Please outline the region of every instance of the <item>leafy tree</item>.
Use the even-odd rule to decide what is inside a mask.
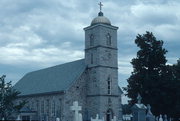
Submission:
[[[173,101],[173,105],[172,107],[173,111],[171,111],[172,118],[173,116],[177,121],[179,117],[180,119],[180,87],[179,89],[180,85],[180,58],[177,62],[177,64],[174,64],[172,67],[173,73],[172,77],[174,80],[174,85],[173,85],[175,89],[174,96],[175,97]]]
[[[167,60],[166,59],[165,55],[167,52],[167,50],[163,48],[163,41],[161,40],[157,40],[154,35],[150,32],[145,32],[147,33],[142,35],[138,34],[135,40],[136,45],[141,49],[137,52],[137,57],[132,59],[133,71],[131,75],[128,79],[128,87],[124,88],[127,92],[127,96],[132,99],[128,102],[132,105],[133,104],[137,101],[136,97],[139,92],[142,97],[142,102],[145,104],[150,104],[152,107],[153,112],[157,115],[158,115],[163,112],[159,111],[162,109],[160,107],[164,107],[163,103],[158,103],[162,101],[162,96],[163,98],[165,94],[160,87],[162,86],[162,79],[164,77],[161,77],[163,68],[165,68]]]
[[[142,97],[142,103],[147,104],[145,105],[150,104],[152,107],[152,112],[157,116],[161,114],[166,114],[170,117],[174,117],[175,121],[179,119],[180,117],[180,64],[180,58],[176,64],[172,66],[166,64],[167,61],[165,55],[167,52],[167,50],[163,48],[163,41],[161,40],[157,40],[151,32],[146,32],[146,34],[136,36],[135,42],[140,49],[137,53],[137,57],[132,59],[133,71],[131,75],[128,79],[128,86],[123,90],[127,91],[127,96],[131,99],[129,103],[132,105],[137,102],[137,101],[136,97],[139,92]]]
[[[1,78],[0,76],[0,119],[4,118],[5,120],[10,119],[13,115],[14,114],[18,112],[25,104],[25,102],[24,101],[17,105],[13,102],[17,99],[17,96],[21,93],[14,89],[13,88],[11,84],[11,81],[7,83],[5,81],[5,76],[4,74]]]
[[[162,98],[161,105],[163,106],[160,111],[165,113],[169,115],[169,117],[175,118],[174,119],[174,121],[180,121],[178,120],[180,117],[180,87],[180,60],[178,60],[177,64],[171,65],[173,66],[168,65],[163,69],[162,74],[161,76],[163,80],[162,82],[162,86],[160,87],[163,92],[164,95],[160,98]]]

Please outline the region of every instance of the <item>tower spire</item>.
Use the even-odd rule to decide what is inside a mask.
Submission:
[[[103,4],[101,2],[99,3],[98,4],[100,8],[100,13],[99,11],[98,16],[103,16],[102,8]]]

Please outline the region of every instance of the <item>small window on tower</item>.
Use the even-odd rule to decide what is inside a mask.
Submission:
[[[93,64],[93,54],[91,52],[91,64]]]
[[[106,43],[108,46],[111,46],[112,42],[111,39],[111,35],[108,33],[106,36],[106,40],[107,38]]]
[[[108,94],[111,94],[111,85],[110,87],[111,83],[110,80],[109,82],[108,80]]]
[[[92,33],[90,36],[90,46],[94,46],[94,35]]]
[[[110,96],[111,92],[111,79],[109,75],[107,82],[108,84],[108,93]]]

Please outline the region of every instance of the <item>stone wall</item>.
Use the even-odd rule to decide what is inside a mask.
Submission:
[[[84,115],[82,116],[86,116],[85,111],[87,109],[86,100],[87,88],[87,84],[86,79],[87,81],[87,72],[85,71],[77,81],[73,82],[71,87],[65,92],[64,105],[63,115],[64,115],[63,121],[73,121],[73,113],[74,115],[73,111],[70,110],[70,106],[72,106],[74,101],[78,101],[79,105],[82,106],[82,112],[80,112]]]
[[[63,109],[62,101],[64,100],[64,95],[60,93],[58,95],[58,93],[56,94],[51,94],[43,95],[31,96],[21,97],[16,101],[18,102],[24,100],[28,103],[24,106],[27,107],[33,111],[36,111],[37,112],[35,118],[39,120],[46,119],[48,119],[50,121],[55,121],[56,116],[57,117],[61,117],[62,115],[61,113]]]
[[[88,111],[89,115],[95,118],[96,114],[100,114],[100,118],[105,118],[106,121],[107,114],[111,113],[110,117],[115,116],[117,117],[119,121],[121,120],[121,93],[119,92],[118,79],[118,61],[117,54],[117,27],[100,24],[96,25],[85,28],[85,61],[88,66],[88,84],[87,101]],[[94,43],[93,45],[90,44],[91,40],[91,35],[93,35]],[[110,44],[106,42],[111,41]],[[92,62],[93,59],[93,64]]]
[[[39,120],[46,119],[48,118],[49,121],[55,121],[56,117],[58,117],[63,121],[72,121],[73,116],[73,112],[70,110],[70,106],[72,106],[73,102],[77,100],[82,107],[83,107],[82,112],[84,114],[86,107],[86,72],[84,72],[80,77],[79,79],[73,82],[69,89],[66,90],[64,94],[45,94],[33,96],[20,97],[16,102],[17,103],[20,101],[24,100],[28,102],[27,103],[25,107],[27,107],[33,111],[37,111],[36,117],[35,118]],[[54,112],[54,108],[55,106],[55,111]],[[43,111],[41,110],[44,109]],[[55,105],[54,104],[55,102]]]

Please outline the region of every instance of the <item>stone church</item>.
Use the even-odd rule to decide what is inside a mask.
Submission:
[[[83,59],[39,70],[28,73],[21,79],[15,84],[14,88],[21,92],[18,99],[17,98],[17,103],[25,99],[28,103],[21,109],[21,118],[29,120],[50,121],[54,121],[58,117],[62,121],[73,121],[73,114],[69,107],[73,105],[73,101],[78,101],[80,106],[82,106],[83,121],[90,121],[90,117],[95,118],[98,113],[100,118],[104,117],[106,121],[111,121],[112,117],[116,116],[118,121],[122,120],[121,96],[122,92],[118,84],[118,62],[117,33],[118,27],[112,25],[109,19],[105,17],[100,10],[97,17],[93,19],[89,27],[84,28],[85,34],[85,58]]]

